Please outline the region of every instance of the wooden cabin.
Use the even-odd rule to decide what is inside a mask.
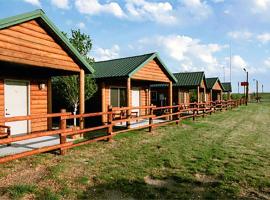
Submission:
[[[212,78],[206,78],[207,92],[207,101],[219,101],[223,99],[222,94],[223,94],[223,90],[224,90],[223,86],[220,81],[218,77],[214,77]]]
[[[0,112],[0,117],[11,117],[31,115],[37,115],[51,113],[52,109],[52,91],[51,76],[78,74],[80,77],[80,113],[84,113],[84,74],[93,72],[92,68],[69,42],[67,39],[47,17],[42,10],[35,10],[35,11],[0,20]],[[44,119],[37,119],[30,121],[22,121],[5,123],[6,126],[11,126],[11,135],[27,133],[49,129],[52,126],[50,120]]]
[[[156,83],[163,83],[168,85],[167,92],[172,104],[172,84],[176,82],[176,80],[159,57],[157,53],[150,53],[136,56],[98,62],[94,63],[94,69],[95,71],[94,76],[98,85],[98,90],[96,94],[86,105],[88,111],[101,111],[106,112],[109,106],[116,107],[130,107],[147,106],[151,104],[150,85]],[[139,115],[144,115],[143,111],[137,110],[133,110]],[[107,119],[103,116],[102,122],[105,123]]]
[[[191,102],[191,96],[195,94],[196,98],[195,102],[204,102],[205,100],[206,88],[206,83],[205,76],[204,72],[184,72],[182,73],[175,73],[173,74],[177,80],[177,81],[178,82],[173,84],[173,104],[175,105],[183,103],[187,104]],[[154,84],[156,85],[151,85],[151,95],[152,97],[151,102],[155,105],[161,106],[168,105],[167,99],[167,95],[166,90],[167,90],[167,86],[163,84]]]
[[[232,88],[231,82],[223,82],[222,85],[224,89],[223,92],[224,93],[226,94],[226,98],[227,100],[231,100],[231,96]]]

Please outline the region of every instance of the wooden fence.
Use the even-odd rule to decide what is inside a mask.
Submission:
[[[245,99],[239,100],[221,101],[202,103],[194,103],[160,107],[152,106],[131,107],[115,108],[109,108],[108,112],[88,113],[84,114],[72,115],[72,113],[66,112],[63,110],[59,113],[39,115],[34,115],[17,117],[1,118],[0,123],[29,120],[45,118],[51,120],[54,118],[59,118],[60,123],[58,127],[53,130],[49,130],[29,133],[24,135],[14,136],[10,135],[6,138],[0,139],[0,145],[12,145],[13,142],[23,141],[35,138],[40,138],[46,136],[52,136],[59,135],[59,144],[44,147],[10,155],[0,157],[0,163],[4,163],[13,160],[32,155],[55,150],[59,150],[60,154],[63,155],[66,153],[67,149],[78,146],[95,142],[102,140],[110,140],[114,135],[132,130],[147,128],[150,132],[156,127],[172,123],[180,124],[183,119],[191,118],[194,120],[198,117],[204,117],[209,114],[210,115],[215,112],[234,108],[245,104]],[[80,129],[67,126],[67,121],[76,119],[83,120],[87,118],[99,117],[106,116],[108,122],[99,126],[91,127],[87,127]],[[93,133],[101,129],[104,134],[105,135],[94,137],[80,141],[67,141],[67,136],[81,135]],[[141,121],[147,122],[144,124],[132,127],[131,128],[131,123],[136,123]],[[137,112],[144,113],[142,116],[135,112]],[[121,129],[117,128],[119,125],[123,125]],[[8,127],[3,127],[8,129]]]

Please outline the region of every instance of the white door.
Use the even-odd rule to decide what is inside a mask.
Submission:
[[[29,106],[28,83],[29,82],[25,81],[5,80],[4,96],[5,98],[5,117],[25,116],[28,115]],[[19,121],[15,122],[7,122],[6,125],[11,127],[11,135],[15,135],[25,133],[29,132],[28,131],[28,121]]]
[[[132,107],[139,107],[140,105],[140,89],[138,88],[132,88]],[[133,109],[132,112],[137,112],[139,117],[140,114],[140,110],[138,109]]]

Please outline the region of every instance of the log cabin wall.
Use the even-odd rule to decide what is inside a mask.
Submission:
[[[4,109],[4,80],[2,79],[0,79],[0,117],[4,117],[4,113],[5,115],[4,111],[5,107]]]
[[[221,91],[222,90],[222,86],[218,83],[220,82],[216,82],[213,87],[212,89],[215,90],[220,90]]]
[[[160,66],[157,61],[153,60],[151,61],[136,72],[131,78],[134,79],[144,80],[153,81],[166,82],[170,82],[170,81],[167,74],[164,72]]]
[[[78,72],[80,71],[80,67],[76,63],[56,41],[51,34],[47,32],[37,20],[33,20],[16,25],[12,26],[8,28],[0,30],[0,60],[9,62],[18,63],[36,66],[37,68],[43,67],[56,69],[60,69]]]
[[[120,80],[116,81],[103,81],[102,85],[102,81],[98,81],[98,88],[99,88],[97,92],[92,99],[86,105],[88,111],[93,111],[94,108],[95,113],[96,112],[107,112],[108,108],[111,104],[110,95],[110,89],[113,88],[126,88],[127,85],[125,80],[118,81]],[[146,82],[133,81],[132,79],[131,84],[131,88],[135,88],[133,87],[139,88],[140,92],[140,106],[145,106],[149,104],[150,100],[147,93],[147,89],[149,88],[149,84],[144,83]],[[102,118],[102,122],[105,123],[107,122],[107,119],[105,115]],[[132,105],[132,91],[130,94],[131,103]],[[145,115],[145,111],[141,111],[141,115]],[[100,107],[97,105],[99,100],[101,103]],[[102,93],[102,87],[104,87],[104,92],[102,96]],[[94,107],[92,110],[91,107]]]
[[[48,106],[47,97],[47,83],[48,79],[43,78],[41,79],[24,79],[22,80],[30,81],[29,88],[30,94],[30,103],[29,101],[30,109],[30,115],[39,114],[46,114],[47,112],[47,104]],[[31,132],[38,131],[47,130],[47,119],[36,119],[31,121]],[[5,115],[4,108],[5,110],[4,93],[4,78],[0,76],[0,117],[4,117]],[[45,84],[45,88],[41,90],[39,87],[40,82]],[[7,79],[21,80],[17,78],[15,78],[10,77]]]

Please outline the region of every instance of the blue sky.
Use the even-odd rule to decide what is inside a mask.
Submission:
[[[270,0],[144,0],[7,0],[0,0],[0,18],[3,18],[42,8],[51,20],[57,25],[59,29],[69,33],[71,29],[78,29],[90,35],[93,41],[93,48],[90,56],[98,60],[103,60],[153,52],[158,52],[165,63],[172,72],[204,70],[208,77],[217,76],[223,81],[225,72],[225,81],[229,81],[230,52],[231,48],[231,58],[233,90],[237,93],[237,82],[245,80],[245,74],[242,68],[246,67],[250,73],[251,91],[254,91],[255,79],[264,85],[264,91],[270,91],[269,79],[270,75]]]

